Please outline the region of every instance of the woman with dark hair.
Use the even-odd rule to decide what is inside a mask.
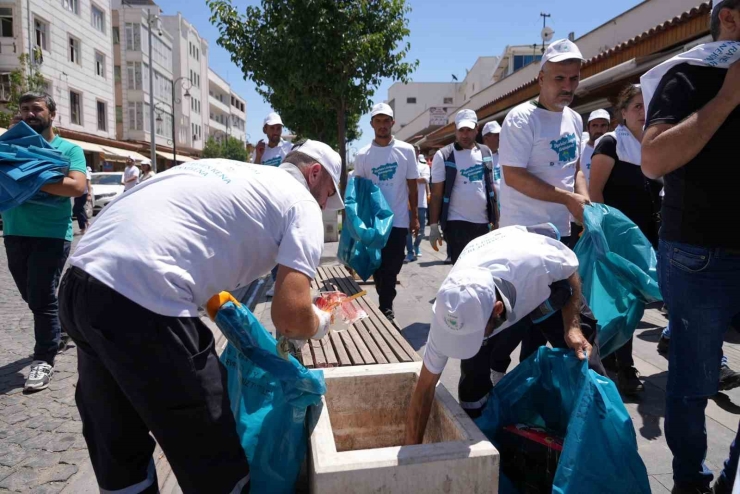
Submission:
[[[641,169],[641,141],[646,117],[641,86],[630,84],[621,91],[615,113],[620,123],[614,131],[606,134],[596,142],[592,160],[589,192],[592,202],[599,202],[618,209],[637,225],[653,246],[657,249],[658,239],[658,218],[661,184],[645,177]],[[640,380],[632,356],[632,339],[612,355],[604,359],[605,368],[617,371],[619,388],[625,395],[644,391],[644,386]]]

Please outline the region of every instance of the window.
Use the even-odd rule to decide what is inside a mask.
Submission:
[[[81,66],[81,54],[80,41],[70,36],[69,39],[69,61],[77,64]]]
[[[127,62],[127,75],[128,89],[133,90],[142,90],[142,66],[141,62]]]
[[[78,14],[79,12],[79,0],[61,0],[63,8],[73,13]]]
[[[107,130],[106,103],[101,101],[97,101],[97,120],[98,130],[105,131]]]
[[[514,55],[514,71],[517,71],[526,66],[536,61],[541,61],[541,55]]]
[[[116,26],[112,27],[112,32],[113,44],[116,45],[120,44],[120,28]]]
[[[35,19],[34,23],[36,40],[35,46],[44,50],[49,50],[49,25],[45,22],[38,19]]]
[[[157,63],[161,66],[171,70],[172,66],[172,52],[171,48],[164,44],[164,42],[157,36],[152,36],[152,55],[153,61]],[[148,35],[145,25],[142,30],[145,37]],[[146,43],[142,44],[146,46]],[[146,49],[144,49],[145,53]]]
[[[13,8],[0,8],[0,37],[13,37]]]
[[[106,77],[105,70],[106,61],[105,60],[105,55],[101,53],[96,51],[95,54],[95,72],[97,76],[104,78]]]
[[[417,100],[415,97],[410,97],[406,99],[407,104],[416,104]]]
[[[453,98],[447,97],[446,96],[443,100],[443,104],[448,105],[452,105],[453,103]]]
[[[154,71],[154,96],[159,99],[165,101],[169,102],[171,97],[172,89],[172,81],[168,79],[157,71]],[[147,88],[145,86],[145,91]]]
[[[115,83],[120,83],[122,75],[121,70],[121,66],[117,65],[115,66],[114,67],[114,79]]]
[[[92,4],[91,9],[91,23],[93,27],[101,33],[105,33],[105,14],[103,10]]]
[[[126,23],[125,26],[126,44],[127,50],[140,51],[141,49],[141,24],[137,23]]]
[[[144,106],[142,102],[128,102],[128,124],[130,130],[135,130],[140,131],[145,130],[144,123]]]
[[[82,125],[81,100],[81,94],[74,91],[70,91],[69,95],[70,101],[70,123],[78,125]]]

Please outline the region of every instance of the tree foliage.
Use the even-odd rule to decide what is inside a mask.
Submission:
[[[243,15],[239,13],[229,0],[206,0],[212,12],[211,20],[221,32],[217,43],[231,53],[232,60],[256,86],[256,90],[281,115],[287,126],[299,136],[318,139],[338,147],[343,160],[342,191],[346,180],[346,138],[358,137],[357,124],[361,115],[369,111],[373,94],[385,77],[405,82],[419,63],[405,61],[411,45],[405,40],[409,34],[407,14],[410,10],[404,0],[261,0],[261,7],[248,6]]]
[[[29,91],[46,92],[46,82],[40,72],[37,64],[28,64],[29,58],[28,54],[21,54],[18,58],[19,62],[19,66],[10,73],[10,83],[9,90],[7,94],[8,101],[0,113],[0,127],[6,128],[9,126],[13,116],[19,111],[19,102],[20,96]]]
[[[209,138],[206,143],[203,150],[203,158],[224,158],[239,161],[246,162],[248,161],[247,152],[244,142],[229,136],[228,138],[220,141],[213,138]]]

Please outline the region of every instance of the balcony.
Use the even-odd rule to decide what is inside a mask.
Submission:
[[[223,113],[229,116],[230,112],[230,109],[228,104],[224,102],[219,101],[215,96],[209,95],[209,104]],[[226,101],[226,98],[223,99]]]

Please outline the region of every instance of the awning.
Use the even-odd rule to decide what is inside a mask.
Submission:
[[[85,151],[96,153],[107,153],[103,147],[96,144],[72,139],[65,139],[67,141],[77,145]]]
[[[171,161],[175,161],[175,160],[175,156],[171,153],[166,152],[162,151],[156,151],[157,155]],[[176,161],[181,162],[186,162],[193,161],[193,159],[189,157],[182,155],[177,154],[177,159]]]
[[[105,154],[111,155],[122,158],[131,158],[136,161],[142,162],[143,161],[148,161],[150,159],[136,152],[114,147],[108,146],[101,146],[103,149]]]

